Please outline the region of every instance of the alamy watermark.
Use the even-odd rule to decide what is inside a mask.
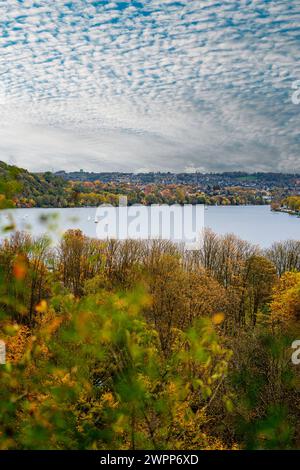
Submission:
[[[4,341],[0,340],[0,365],[6,364],[6,346]]]
[[[292,103],[296,105],[299,105],[300,103],[300,80],[297,80],[292,83],[292,89],[295,90],[292,95]]]
[[[186,249],[195,249],[199,248],[201,234],[204,227],[204,205],[181,205],[177,204],[171,205],[162,205],[154,204],[150,206],[137,205],[127,206],[127,198],[122,196],[119,200],[119,206],[115,207],[111,205],[102,205],[97,208],[95,219],[97,239],[113,239],[124,240],[128,239],[147,240],[164,239],[180,243],[184,243]]]
[[[300,340],[296,340],[291,344],[292,349],[295,349],[291,357],[292,363],[295,365],[299,365],[300,363]]]

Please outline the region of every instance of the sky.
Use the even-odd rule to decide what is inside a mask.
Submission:
[[[198,171],[265,171],[300,172],[300,100],[293,99],[300,81],[300,0],[231,0],[225,1],[203,0],[132,0],[128,1],[58,0],[0,0],[0,160],[35,171],[53,170],[122,171],[146,172],[151,171],[193,172]]]

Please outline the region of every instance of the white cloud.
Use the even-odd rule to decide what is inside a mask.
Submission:
[[[291,102],[292,82],[300,78],[300,67],[298,62],[300,13],[297,0],[290,0],[288,8],[285,1],[232,0],[221,4],[212,0],[161,1],[96,2],[88,0],[77,0],[72,2],[45,0],[41,2],[12,0],[0,3],[0,15],[4,20],[0,40],[0,98],[1,104],[0,159],[14,158],[20,165],[35,170],[54,168],[108,170],[145,168],[181,171],[185,168],[209,170],[230,169],[300,171],[299,146],[299,108]]]

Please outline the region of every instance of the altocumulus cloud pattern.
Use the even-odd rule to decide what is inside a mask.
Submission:
[[[293,82],[300,79],[299,51],[300,39],[300,0],[234,0],[222,1],[204,0],[93,1],[85,0],[63,1],[0,0],[0,158],[34,170],[56,169],[119,170],[143,171],[160,169],[174,171],[258,170],[291,171],[300,170],[299,148],[300,110],[291,100]]]

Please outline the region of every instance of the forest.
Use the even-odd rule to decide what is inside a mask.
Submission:
[[[265,251],[231,235],[219,236],[207,229],[203,232],[201,249],[191,251],[165,240],[135,241],[100,240],[88,238],[78,230],[67,231],[55,246],[51,242],[52,220],[44,220],[49,226],[49,236],[34,238],[27,233],[15,232],[8,238],[15,225],[12,217],[1,229],[0,258],[0,340],[6,351],[6,359],[0,367],[0,449],[120,449],[201,449],[205,450],[272,449],[295,449],[300,447],[300,396],[299,389],[300,367],[292,362],[293,342],[300,337],[300,241],[277,242]],[[9,178],[0,180],[0,209],[14,206],[14,196],[21,189],[17,175],[11,168]]]
[[[300,446],[299,420],[300,416],[299,367],[291,362],[292,342],[299,338],[300,294],[300,242],[275,243],[269,250],[263,251],[231,235],[219,236],[208,230],[204,232],[202,250],[188,251],[167,241],[103,241],[86,238],[78,229],[65,233],[59,245],[53,247],[47,237],[34,239],[24,233],[15,233],[11,238],[3,240],[0,249],[0,287],[1,323],[0,336],[6,347],[6,364],[0,366],[0,449],[206,449],[294,449]]]
[[[102,204],[109,204],[115,206],[119,205],[119,196],[127,196],[128,205],[139,204],[147,205],[156,204],[195,204],[218,205],[242,205],[246,204],[261,205],[268,204],[270,200],[269,192],[261,188],[241,187],[237,184],[231,184],[224,188],[214,185],[201,188],[196,184],[186,184],[185,182],[173,184],[160,183],[146,184],[132,182],[112,181],[105,182],[98,180],[91,181],[87,180],[69,180],[50,172],[40,173],[31,173],[15,166],[0,162],[0,178],[3,183],[11,184],[13,180],[16,189],[12,198],[13,207],[26,208],[38,207],[47,208],[52,207],[56,208],[73,207],[96,207]]]

